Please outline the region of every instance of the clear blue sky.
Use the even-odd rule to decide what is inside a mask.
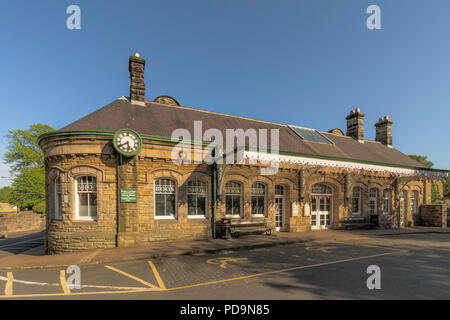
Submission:
[[[345,131],[345,117],[351,109],[358,107],[365,113],[365,138],[374,140],[375,132],[374,124],[380,116],[389,115],[393,121],[393,145],[404,153],[427,155],[437,168],[450,168],[450,0],[361,1],[351,0],[292,0],[286,1],[264,0],[214,0],[144,1],[80,0],[26,1],[1,1],[0,8],[0,83],[2,116],[0,120],[0,154],[6,149],[4,136],[9,129],[25,128],[34,123],[46,123],[58,129],[109,103],[119,97],[129,93],[128,58],[136,50],[147,60],[146,73],[147,99],[151,100],[162,94],[172,95],[183,105],[232,114],[326,130],[339,127]],[[81,7],[81,30],[67,30],[66,25],[66,7],[75,3]],[[367,30],[366,25],[366,8],[372,4],[380,5],[382,30]],[[2,164],[0,175],[7,175],[8,169]],[[0,179],[0,187],[8,182]]]

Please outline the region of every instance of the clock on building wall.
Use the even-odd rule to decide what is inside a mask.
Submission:
[[[113,144],[116,150],[123,155],[128,156],[132,156],[137,155],[140,151],[142,147],[142,139],[138,133],[133,130],[127,128],[123,128],[115,132],[113,139]]]

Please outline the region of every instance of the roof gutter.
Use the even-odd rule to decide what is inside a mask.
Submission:
[[[450,173],[450,170],[411,166],[396,164],[349,158],[311,154],[307,153],[300,153],[296,152],[279,150],[277,154],[285,155],[300,156],[318,159],[352,162],[375,165],[387,166],[408,169],[429,171],[432,172],[443,172]],[[110,131],[90,130],[81,130],[79,131],[56,131],[40,135],[37,140],[38,145],[43,140],[51,137],[81,135],[94,135],[113,136],[114,132]],[[145,134],[141,134],[142,138],[147,140],[160,141],[172,143],[178,143],[185,142],[194,145],[200,145],[207,146],[211,145],[211,142],[190,141],[176,140],[166,137]],[[251,148],[247,145],[244,151],[252,151],[266,153],[273,153],[271,149],[265,149]]]

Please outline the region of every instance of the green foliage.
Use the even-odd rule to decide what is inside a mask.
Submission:
[[[434,165],[434,163],[428,160],[427,161],[427,156],[413,155],[409,155],[409,157],[424,165],[428,168],[432,168]]]
[[[442,179],[443,186],[444,190],[443,193],[444,191],[444,198],[450,198],[450,178],[446,178],[448,179]]]
[[[0,202],[3,203],[9,203],[10,199],[10,196],[12,189],[10,186],[6,186],[2,188],[0,188]]]
[[[41,213],[41,215],[45,215],[45,208],[46,204],[45,201],[41,201],[39,202],[32,207],[32,208],[34,212]]]
[[[45,171],[43,166],[35,166],[33,167],[23,169],[21,173],[16,176],[12,184],[12,191],[10,197],[10,203],[21,208],[33,209],[37,208],[39,213],[45,213]],[[39,203],[44,203],[44,206],[43,206]]]
[[[431,200],[433,204],[434,202],[435,204],[436,200],[440,200],[441,198],[439,190],[439,185],[437,183],[433,183],[432,187]]]
[[[44,159],[43,154],[37,143],[37,138],[42,134],[55,131],[52,127],[44,124],[33,124],[26,130],[9,130],[7,135],[5,136],[8,142],[7,151],[4,156],[4,162],[11,165],[11,171],[16,174],[19,173],[26,168],[43,165],[43,161]]]
[[[40,213],[45,214],[45,182],[44,155],[37,143],[37,138],[42,134],[55,131],[52,127],[44,124],[34,124],[25,130],[9,130],[7,135],[5,136],[8,143],[7,151],[4,155],[4,162],[11,165],[11,171],[14,175],[14,179],[11,188],[9,196],[9,203],[21,208],[31,209]]]

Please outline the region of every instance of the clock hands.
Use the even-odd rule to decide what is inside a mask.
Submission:
[[[126,142],[120,145],[117,146],[120,148],[121,148],[126,145],[127,145],[127,149],[129,149],[130,148],[129,141],[126,141]]]

